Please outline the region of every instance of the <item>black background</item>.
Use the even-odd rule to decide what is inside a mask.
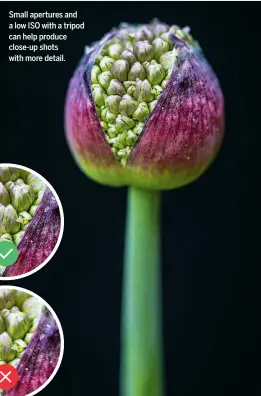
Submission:
[[[162,208],[162,235],[165,359],[167,396],[189,395],[193,396],[234,395],[260,395],[260,360],[257,345],[260,336],[257,326],[258,309],[257,300],[259,287],[257,249],[257,215],[258,207],[257,186],[261,178],[257,168],[260,152],[257,141],[260,130],[255,120],[258,103],[257,88],[260,63],[258,59],[260,24],[257,19],[258,10],[254,3],[160,2],[71,3],[63,2],[2,3],[0,4],[1,46],[1,118],[0,161],[25,165],[37,171],[50,181],[60,197],[65,213],[65,230],[62,242],[55,256],[45,268],[28,278],[7,283],[31,289],[50,303],[60,318],[65,334],[65,355],[60,370],[50,385],[41,393],[46,396],[83,394],[114,396],[118,394],[121,281],[126,202],[126,189],[107,188],[91,181],[77,168],[69,152],[64,138],[63,117],[64,100],[68,83],[85,45],[97,40],[110,29],[123,21],[145,23],[156,17],[167,23],[191,26],[193,35],[199,42],[220,80],[226,103],[226,137],[219,156],[211,168],[197,182],[179,190],[164,193]],[[66,12],[77,10],[80,20],[85,22],[85,30],[68,33],[68,41],[59,45],[66,58],[65,63],[8,63],[8,10],[38,12]],[[85,247],[85,253],[73,254],[71,247],[74,242]]]

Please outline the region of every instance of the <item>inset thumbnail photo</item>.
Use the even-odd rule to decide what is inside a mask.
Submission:
[[[27,168],[21,166],[10,164],[0,164],[0,279],[5,280],[14,279],[18,279],[31,274],[43,267],[49,261],[56,251],[61,241],[63,230],[63,210],[59,199],[54,189],[45,179],[35,172]]]
[[[64,345],[64,341],[62,329],[59,321],[56,315],[50,306],[38,296],[31,292],[21,288],[9,286],[0,286],[0,396],[31,396],[36,394],[42,390],[52,379],[58,370],[62,360]]]

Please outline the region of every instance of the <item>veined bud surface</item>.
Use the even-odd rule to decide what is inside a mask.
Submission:
[[[122,186],[127,185],[151,189],[168,189],[180,187],[198,178],[208,167],[219,150],[223,138],[224,122],[224,109],[223,96],[217,77],[204,57],[201,49],[190,33],[188,28],[181,28],[175,25],[169,26],[157,20],[147,25],[120,25],[119,29],[114,29],[101,40],[90,47],[82,59],[70,83],[66,99],[65,118],[67,139],[71,150],[77,162],[87,175],[101,183],[113,186]]]

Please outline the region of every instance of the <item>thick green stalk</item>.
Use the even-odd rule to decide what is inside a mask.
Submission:
[[[162,342],[161,333],[161,308],[160,253],[160,192],[130,188],[128,194],[125,261],[124,266],[122,319],[122,350],[121,373],[121,396],[163,396]]]

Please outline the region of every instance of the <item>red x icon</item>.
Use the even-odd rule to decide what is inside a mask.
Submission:
[[[18,380],[18,373],[16,369],[12,366],[8,364],[3,364],[5,365],[0,365],[0,389],[8,390],[11,389],[17,384]]]

